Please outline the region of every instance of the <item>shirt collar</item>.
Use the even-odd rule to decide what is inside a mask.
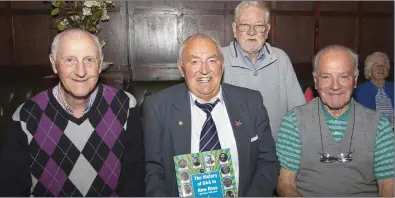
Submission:
[[[352,99],[349,103],[348,109],[339,117],[337,118],[331,115],[326,109],[321,100],[319,100],[320,104],[321,107],[324,115],[324,119],[327,120],[339,120],[343,121],[348,122],[351,110],[353,105],[353,103]]]
[[[72,115],[74,115],[72,109],[66,102],[61,91],[60,90],[60,82],[53,90],[53,94],[57,100],[66,111],[67,112]],[[98,89],[96,85],[96,87],[94,91],[93,91],[89,97],[88,101],[84,108],[82,115],[84,115],[92,106],[96,97]]]
[[[214,103],[218,98],[220,103],[222,103],[223,99],[222,90],[222,86],[220,86],[220,89],[217,95],[210,100],[209,103]],[[196,105],[195,104],[196,99],[199,103],[208,103],[194,95],[193,93],[189,91],[190,95],[190,100],[192,105]]]
[[[248,58],[251,61],[248,55],[242,50],[240,45],[239,43],[235,41],[236,43],[236,51],[237,49],[239,53],[242,54],[244,58]],[[265,51],[263,46],[259,53],[257,60],[263,60],[265,57]],[[267,43],[265,41],[265,44],[264,45]]]

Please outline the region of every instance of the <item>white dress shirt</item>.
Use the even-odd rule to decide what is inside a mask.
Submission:
[[[233,131],[224,100],[222,94],[222,87],[220,87],[220,90],[217,96],[213,98],[210,102],[211,103],[215,102],[218,98],[220,100],[217,104],[213,109],[211,113],[213,119],[216,127],[219,139],[220,144],[222,149],[230,148],[235,175],[237,189],[238,188],[239,174],[239,167],[238,152],[236,142]],[[190,92],[191,116],[191,152],[194,153],[201,152],[199,151],[200,145],[200,136],[203,125],[206,119],[207,114],[197,106],[196,107],[195,100],[196,100],[200,103],[207,103],[202,100],[198,98]]]

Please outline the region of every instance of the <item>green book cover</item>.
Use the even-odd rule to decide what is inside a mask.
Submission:
[[[226,149],[216,150],[205,152],[195,153],[175,156],[174,159],[178,189],[180,197],[238,197],[237,186],[230,148]]]

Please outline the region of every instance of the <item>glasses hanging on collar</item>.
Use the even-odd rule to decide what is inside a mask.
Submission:
[[[353,119],[352,132],[349,147],[348,152],[341,152],[340,154],[336,155],[330,153],[324,152],[323,144],[322,133],[321,128],[322,128],[321,124],[320,109],[320,100],[319,98],[318,105],[318,115],[320,131],[321,143],[321,149],[320,158],[320,162],[325,163],[342,162],[351,162],[353,159],[352,155],[353,151],[351,149],[353,134],[354,130],[355,118],[355,105],[353,105]]]
[[[329,153],[321,153],[320,160],[320,162],[325,163],[330,163],[338,161],[339,162],[349,162],[353,160],[352,156],[352,152],[347,152],[343,153],[338,154],[340,155],[335,156]]]

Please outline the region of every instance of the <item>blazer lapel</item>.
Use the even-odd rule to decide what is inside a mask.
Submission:
[[[174,95],[178,95],[172,103],[170,107],[170,123],[168,123],[171,129],[175,154],[176,155],[188,154],[191,153],[191,117],[190,98],[189,93],[185,85],[180,88],[180,90]]]
[[[245,180],[247,179],[245,170],[246,171],[250,170],[248,165],[250,160],[250,140],[247,131],[250,130],[244,123],[247,123],[248,115],[247,115],[242,103],[239,101],[235,95],[236,93],[229,93],[230,91],[224,83],[222,87],[223,91],[223,95],[229,117],[232,127],[236,142],[237,145],[239,166],[239,193],[243,193],[245,186],[243,185],[249,183]],[[243,196],[243,194],[238,195]]]

